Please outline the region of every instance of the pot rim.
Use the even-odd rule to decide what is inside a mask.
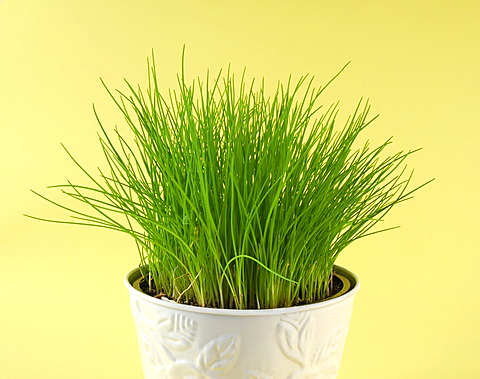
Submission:
[[[156,298],[146,294],[133,287],[133,284],[141,275],[139,266],[132,270],[125,276],[124,282],[128,290],[132,296],[138,297],[146,301],[155,305],[178,310],[197,313],[216,315],[235,316],[268,316],[276,314],[287,314],[315,310],[327,307],[333,306],[339,303],[345,302],[354,297],[360,286],[360,282],[357,276],[350,271],[340,266],[334,265],[334,272],[344,276],[350,281],[351,288],[345,294],[312,304],[280,308],[258,309],[234,309],[212,308],[183,304],[178,303],[172,300],[165,298]]]

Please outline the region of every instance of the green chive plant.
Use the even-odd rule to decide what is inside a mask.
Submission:
[[[354,240],[385,230],[371,230],[393,206],[409,198],[418,187],[410,190],[411,174],[405,174],[404,160],[415,151],[403,151],[383,158],[391,139],[374,148],[367,143],[358,149],[353,146],[359,135],[374,119],[368,116],[370,105],[362,100],[342,128],[336,128],[337,104],[325,109],[318,105],[318,100],[326,86],[317,90],[306,77],[280,85],[270,97],[266,93],[264,84],[247,81],[244,73],[238,81],[230,72],[187,83],[183,68],[178,78],[178,89],[161,93],[153,60],[148,69],[148,86],[145,91],[126,82],[129,92],[108,92],[125,119],[130,135],[116,128],[109,132],[95,112],[101,131],[99,140],[108,168],[95,174],[89,172],[67,151],[73,160],[89,179],[90,184],[68,184],[54,186],[71,198],[87,206],[88,211],[64,205],[41,195],[44,199],[71,212],[72,219],[59,222],[100,227],[127,233],[136,241],[140,255],[140,264],[145,282],[152,294],[160,294],[178,302],[208,307],[247,309],[286,307],[321,301],[330,295],[333,268],[338,255]]]

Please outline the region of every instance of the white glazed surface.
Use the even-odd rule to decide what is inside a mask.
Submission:
[[[130,281],[137,270],[133,270],[126,278],[126,283],[130,293],[132,310],[136,326],[145,378],[149,379],[158,378],[180,379],[189,378],[240,378],[244,379],[289,378],[336,378],[340,363],[352,311],[354,296],[359,287],[358,280],[355,276],[347,271],[356,281],[354,288],[341,297],[308,306],[267,310],[248,310],[240,311],[203,308],[183,305],[166,300],[156,299],[146,295],[133,288]]]

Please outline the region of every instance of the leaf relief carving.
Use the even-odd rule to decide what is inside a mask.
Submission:
[[[282,352],[286,357],[302,366],[305,366],[305,358],[306,350],[308,347],[308,343],[311,336],[307,327],[310,320],[309,316],[302,314],[285,315],[277,325],[276,334],[278,344]]]
[[[186,359],[176,359],[167,367],[167,377],[173,379],[207,379],[221,377],[227,375],[235,364],[240,352],[240,345],[238,337],[231,335],[225,335],[216,338],[207,343],[200,351],[194,361]]]
[[[234,335],[224,335],[214,339],[205,345],[199,353],[196,360],[197,366],[204,372],[209,372],[214,373],[217,375],[223,375],[229,372],[236,362],[240,352],[240,345],[238,337]]]
[[[179,352],[184,351],[190,348],[195,338],[197,325],[192,319],[180,314],[175,314],[170,317],[161,318],[157,322],[157,328],[160,332],[162,340],[162,344],[168,349]]]
[[[348,329],[347,325],[343,325],[334,332],[326,342],[326,343],[316,348],[311,357],[311,366],[319,367],[325,378],[335,378],[337,371],[338,373],[340,358],[336,355],[338,355],[346,337]]]

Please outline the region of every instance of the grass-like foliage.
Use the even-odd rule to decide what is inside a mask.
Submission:
[[[101,130],[100,142],[109,169],[90,173],[69,154],[91,183],[52,186],[88,207],[73,208],[40,196],[72,213],[72,219],[60,222],[101,227],[127,233],[136,241],[145,278],[156,291],[179,302],[203,306],[242,309],[284,307],[320,301],[329,295],[333,266],[340,252],[355,240],[383,230],[372,229],[393,206],[409,198],[418,187],[410,190],[411,173],[406,175],[404,161],[413,151],[401,152],[385,157],[390,140],[376,147],[366,144],[358,149],[353,146],[361,131],[371,123],[368,102],[361,101],[344,126],[336,127],[337,105],[324,110],[317,102],[326,86],[315,90],[310,79],[303,77],[297,82],[290,80],[268,96],[262,83],[247,82],[244,74],[238,79],[228,72],[187,83],[184,73],[178,76],[178,89],[161,94],[154,62],[149,65],[148,86],[144,91],[127,83],[128,93],[107,91],[122,113],[129,129],[107,131],[97,115]]]

